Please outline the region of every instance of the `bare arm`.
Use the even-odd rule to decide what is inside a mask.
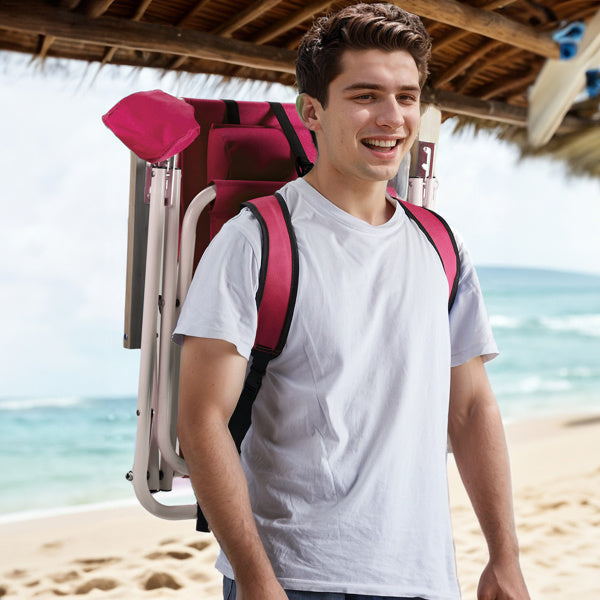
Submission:
[[[514,521],[509,462],[504,432],[496,400],[490,386],[481,357],[477,357],[464,364],[452,369],[449,420],[449,434],[458,468],[478,518],[489,549],[490,560],[480,580],[478,591],[478,600],[514,599],[525,600],[530,598],[519,565],[519,553]]]
[[[238,595],[238,599],[284,600],[286,596],[276,579],[257,530],[251,508],[247,485],[237,450],[228,429],[228,423],[243,387],[247,361],[237,353],[235,346],[222,340],[186,337],[181,353],[178,434],[194,490],[212,530],[224,551],[234,571]]]

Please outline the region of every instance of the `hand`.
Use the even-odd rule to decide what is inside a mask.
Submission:
[[[249,582],[244,585],[240,584],[236,585],[236,600],[289,600],[285,592],[277,580],[273,578],[263,582],[255,581]]]
[[[519,564],[518,560],[490,561],[483,572],[478,585],[477,596],[477,600],[531,600]]]

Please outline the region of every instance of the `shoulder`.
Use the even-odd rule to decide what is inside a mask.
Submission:
[[[207,251],[212,253],[217,249],[228,254],[234,255],[244,248],[244,253],[249,251],[256,256],[260,256],[261,250],[261,231],[259,222],[250,210],[243,207],[237,215],[226,222],[212,240]]]
[[[301,214],[306,208],[316,194],[315,190],[302,178],[298,178],[285,184],[278,192],[285,202],[292,218],[297,214]]]
[[[453,233],[455,240],[460,262],[460,269],[459,290],[462,290],[474,288],[478,294],[480,292],[480,288],[474,263],[464,239],[458,230],[453,229]]]

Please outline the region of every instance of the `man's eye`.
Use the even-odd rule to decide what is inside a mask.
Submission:
[[[404,94],[397,97],[397,100],[402,103],[413,103],[417,100],[415,96],[413,95],[408,94]]]

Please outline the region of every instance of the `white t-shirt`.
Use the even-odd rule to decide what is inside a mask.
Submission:
[[[454,600],[460,597],[456,575],[447,490],[446,453],[450,368],[479,355],[490,360],[497,352],[470,257],[459,240],[462,269],[456,301],[449,317],[447,309],[448,287],[439,256],[424,235],[398,205],[390,221],[375,227],[337,208],[301,178],[280,190],[289,208],[299,248],[299,281],[297,301],[287,343],[281,355],[270,363],[252,412],[252,425],[242,445],[242,460],[258,529],[278,579],[285,589]],[[248,359],[254,341],[257,318],[255,300],[261,251],[260,227],[247,209],[224,226],[202,258],[182,310],[174,338],[179,343],[184,335],[228,340]],[[231,579],[234,573],[222,552],[216,567]]]

